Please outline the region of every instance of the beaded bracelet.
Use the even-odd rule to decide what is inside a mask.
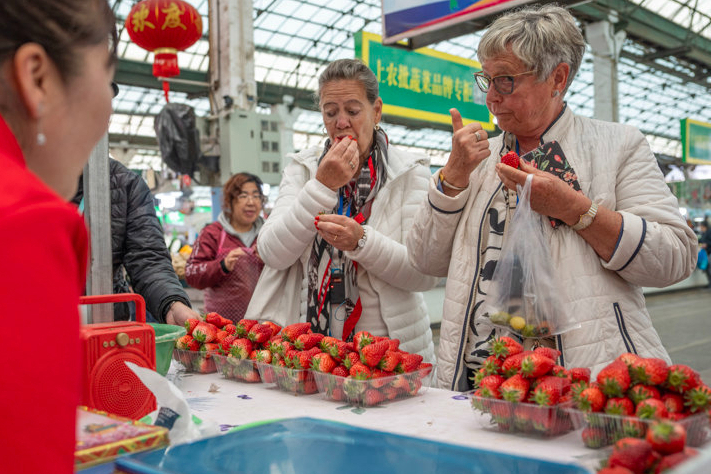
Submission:
[[[463,187],[456,186],[446,181],[446,180],[444,175],[442,171],[440,170],[439,174],[440,182],[446,187],[454,190],[461,191],[465,190],[469,186]]]

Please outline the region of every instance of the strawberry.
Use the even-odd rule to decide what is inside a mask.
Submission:
[[[272,354],[269,350],[263,349],[256,351],[256,354],[254,358],[257,362],[265,363],[266,364],[270,364],[272,359]]]
[[[422,379],[431,373],[433,368],[433,364],[424,362],[419,364],[416,370],[418,372],[418,376],[420,380]]]
[[[474,375],[474,376],[469,377],[470,382],[471,381],[474,388],[478,388],[479,387],[482,380],[482,379],[488,375],[495,375],[493,374],[488,374],[486,370],[484,368],[480,368]]]
[[[283,339],[289,342],[295,342],[299,335],[311,332],[311,324],[305,322],[303,323],[297,323],[286,326],[282,329],[282,333]]]
[[[313,353],[306,351],[297,351],[296,357],[292,357],[293,368],[301,370],[302,369],[307,369],[311,367],[312,357],[313,359]]]
[[[320,341],[324,338],[324,335],[320,333],[315,333],[311,332],[313,333],[308,333],[299,335],[294,343],[295,348],[299,350],[309,350],[314,347],[319,345]]]
[[[221,343],[225,338],[229,336],[229,333],[221,329],[217,331],[216,336],[215,338],[218,343]]]
[[[394,351],[398,351],[400,342],[399,339],[387,339],[389,343],[389,350]]]
[[[282,327],[275,323],[271,321],[263,321],[262,324],[269,326],[272,330],[272,334],[275,335],[279,334],[280,330],[281,332]]]
[[[228,333],[230,335],[234,335],[236,332],[236,326],[232,323],[228,324],[226,324],[222,329]]]
[[[222,353],[226,354],[229,353],[231,347],[233,342],[237,339],[237,337],[233,335],[229,335],[223,339],[219,344],[222,351]]]
[[[533,379],[541,377],[547,374],[551,370],[555,363],[552,359],[534,351],[534,352],[526,356],[522,359],[520,373],[527,378]]]
[[[683,451],[672,454],[662,457],[662,458],[655,469],[655,474],[672,471],[674,467],[680,464],[697,455],[698,455],[698,451],[692,448],[687,447]]]
[[[489,375],[483,378],[480,383],[480,389],[479,387],[480,396],[488,398],[493,398],[500,399],[501,397],[499,390],[499,388],[506,379],[503,376],[496,374],[492,375]]]
[[[607,466],[597,471],[597,474],[634,474],[633,471],[621,466],[607,467]],[[594,447],[592,446],[587,446],[590,447]]]
[[[347,377],[349,375],[349,371],[346,367],[342,365],[339,365],[335,367],[331,373],[332,373],[332,375],[343,377]]]
[[[415,371],[420,364],[423,360],[423,356],[417,354],[409,353],[401,353],[401,360],[399,366],[402,372],[407,373]],[[396,368],[396,373],[401,371]]]
[[[492,355],[484,361],[482,367],[488,375],[494,374],[501,374],[502,372],[503,359],[498,358]]]
[[[375,337],[370,333],[366,331],[360,331],[354,335],[353,340],[354,345],[357,351],[368,345],[373,343],[375,341]]]
[[[350,368],[349,373],[350,377],[352,377],[358,380],[363,380],[372,378],[372,373],[370,369],[365,365],[359,362],[357,362]]]
[[[378,390],[373,389],[369,389],[365,391],[364,404],[367,406],[374,406],[379,404],[383,402],[385,398],[382,393]]]
[[[580,392],[576,401],[578,407],[581,411],[592,412],[600,412],[604,407],[606,403],[606,397],[599,387],[591,385]]]
[[[211,312],[206,314],[204,318],[205,322],[212,324],[218,328],[221,329],[227,324],[231,322],[230,320],[227,320],[215,312]],[[226,323],[222,321],[228,321]]]
[[[186,334],[192,336],[193,331],[197,324],[201,322],[199,319],[194,318],[190,318],[185,321],[184,325],[186,329]]]
[[[589,368],[576,367],[578,368],[571,368],[569,371],[571,378],[572,382],[583,381],[589,384],[591,376],[591,372]]]
[[[619,397],[623,396],[630,386],[631,382],[630,374],[627,366],[623,361],[614,361],[603,368],[597,375],[597,380],[604,394],[609,397]]]
[[[255,320],[243,319],[236,323],[236,334],[241,337],[246,337],[251,328],[259,322]]]
[[[336,368],[337,364],[333,359],[330,354],[324,353],[320,353],[313,356],[311,362],[311,368],[316,371],[326,373],[331,373]]]
[[[650,398],[661,399],[660,392],[656,387],[640,384],[633,385],[628,391],[627,396],[637,405],[642,401]]]
[[[507,336],[503,336],[493,339],[490,343],[491,350],[494,356],[501,359],[504,359],[510,356],[523,352],[523,346],[518,342]]]
[[[631,353],[627,352],[629,353],[624,353],[617,357],[616,360],[620,360],[624,362],[628,367],[632,366],[635,362],[641,358],[637,354]]]
[[[389,348],[389,343],[383,340],[365,346],[360,349],[360,361],[369,367],[377,367],[379,363]]]
[[[213,358],[207,357],[198,357],[194,362],[194,371],[201,373],[211,373],[216,371],[215,363]]]
[[[609,398],[606,403],[604,410],[606,414],[622,416],[633,416],[635,412],[635,407],[633,402],[629,398],[625,397],[617,397],[613,398]]]
[[[658,419],[667,417],[667,412],[665,404],[661,400],[654,398],[650,398],[641,401],[636,407],[635,415],[641,419]]]
[[[677,423],[662,420],[653,422],[648,429],[646,436],[646,440],[651,444],[653,449],[663,455],[667,455],[683,451],[686,440],[686,431],[684,427]]]
[[[503,399],[512,402],[523,402],[527,397],[531,382],[520,374],[515,374],[504,381],[499,387],[499,391]]]
[[[569,371],[562,366],[556,364],[551,368],[550,373],[550,374],[560,378],[566,378],[572,382]]]
[[[584,390],[590,386],[590,384],[586,382],[582,381],[576,381],[571,384],[570,390],[571,398],[577,402],[578,399],[583,390]]]
[[[701,384],[687,391],[684,396],[685,398],[685,404],[691,413],[697,413],[695,412],[705,411],[709,408],[711,408],[711,390],[708,386]]]
[[[667,379],[665,385],[668,389],[682,394],[691,389],[694,388],[700,384],[700,378],[697,372],[686,365],[680,364],[670,365]]]
[[[339,340],[333,337],[329,336],[325,336],[319,341],[319,345],[322,351],[328,353],[334,357],[337,355],[337,344]]]
[[[346,356],[343,361],[343,365],[350,370],[351,367],[357,363],[360,363],[360,358],[358,353],[356,352],[350,352],[346,354]]]
[[[588,448],[597,449],[607,445],[609,441],[606,429],[602,427],[592,426],[588,426],[584,428],[581,434],[583,442]]]
[[[248,331],[247,336],[250,340],[256,344],[261,344],[267,342],[272,335],[272,329],[270,326],[263,324],[259,323],[252,326]]]
[[[632,362],[629,368],[629,371],[633,379],[636,383],[640,383],[648,385],[660,385],[667,380],[669,369],[666,362],[664,360],[657,358],[639,358]]]
[[[204,343],[209,343],[215,340],[216,337],[217,329],[214,325],[204,322],[199,322],[195,327],[192,332],[193,337],[198,341]]]
[[[241,379],[245,381],[246,382],[253,383],[260,382],[261,380],[259,372],[255,369],[252,368],[241,375]]]
[[[562,378],[554,376],[546,376],[541,379],[531,393],[530,400],[535,403],[542,406],[551,406],[557,404],[562,394],[565,381]]]
[[[175,343],[175,347],[178,349],[183,350],[189,350],[190,343],[195,339],[191,336],[193,335],[186,334],[177,339]]]
[[[234,341],[231,346],[229,351],[230,355],[238,359],[247,359],[249,355],[253,349],[253,344],[249,339],[245,338],[239,338]]]
[[[502,371],[504,376],[509,377],[520,371],[523,358],[532,353],[532,351],[523,351],[510,356],[506,357],[502,365]]]
[[[561,354],[559,350],[553,348],[542,346],[540,346],[534,349],[534,353],[537,353],[556,361]]]
[[[505,164],[514,168],[518,168],[519,166],[519,155],[514,151],[510,151],[504,155],[501,159],[501,163]]]
[[[642,474],[651,466],[655,459],[652,446],[645,440],[634,438],[624,438],[617,441],[614,445],[613,451],[608,460],[608,467],[620,466],[628,469],[637,474]]]
[[[664,403],[667,410],[668,414],[679,413],[684,412],[684,401],[683,397],[679,394],[673,393],[666,393],[660,398]]]
[[[386,371],[394,371],[400,362],[401,358],[401,353],[388,349],[383,356],[378,365],[379,368]]]

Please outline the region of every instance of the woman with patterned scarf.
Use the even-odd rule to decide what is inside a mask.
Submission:
[[[429,362],[435,358],[426,304],[420,292],[434,287],[438,279],[423,275],[411,266],[404,244],[415,210],[426,195],[430,175],[428,158],[403,152],[389,145],[387,135],[378,125],[382,111],[382,101],[378,94],[378,82],[372,71],[359,60],[343,59],[331,63],[319,77],[318,99],[328,137],[322,150],[316,147],[295,154],[284,172],[275,206],[260,233],[257,250],[268,268],[280,271],[296,270],[283,286],[274,285],[274,278],[266,271],[257,286],[247,316],[272,320],[283,325],[306,321],[311,323],[313,331],[349,341],[357,331],[365,330],[374,335],[399,339],[402,350],[419,353]],[[292,314],[271,314],[267,309],[271,300],[285,295],[299,299]]]

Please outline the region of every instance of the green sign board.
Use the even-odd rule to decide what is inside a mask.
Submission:
[[[473,121],[480,122],[485,130],[493,131],[495,127],[492,116],[485,105],[485,95],[475,86],[473,73],[482,70],[478,62],[444,53],[427,48],[422,48],[412,51],[401,48],[382,45],[380,35],[361,31],[355,34],[355,55],[372,69],[379,81],[380,96],[383,101],[383,114],[431,122],[450,124],[452,120],[448,110],[456,107],[462,116],[465,124]]]
[[[711,124],[698,121],[686,118],[681,120],[682,161],[686,163],[696,164],[711,165]]]

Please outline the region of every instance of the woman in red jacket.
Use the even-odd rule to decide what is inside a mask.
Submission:
[[[197,289],[205,289],[204,296],[206,312],[215,312],[235,322],[243,318],[264,264],[257,252],[257,235],[263,223],[261,213],[264,200],[261,181],[257,176],[246,173],[238,173],[231,177],[223,186],[223,209],[216,222],[209,224],[201,231],[186,266],[186,282]]]
[[[76,208],[67,203],[75,191],[79,176],[94,146],[107,130],[111,108],[116,36],[114,15],[105,0],[3,0],[0,5],[0,191],[0,233],[3,239],[0,249],[0,297],[3,302],[2,316],[3,348],[11,363],[4,364],[0,389],[0,404],[3,408],[3,422],[0,431],[0,456],[2,473],[72,473],[74,464],[76,410],[80,399],[80,352],[78,299],[84,286],[88,245],[86,227]]]

